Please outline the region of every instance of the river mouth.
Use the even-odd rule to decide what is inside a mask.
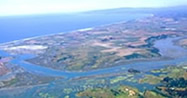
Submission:
[[[159,40],[154,43],[154,47],[158,49],[160,54],[163,56],[161,57],[166,57],[166,58],[170,57],[172,59],[160,60],[141,61],[138,61],[134,63],[127,64],[113,67],[101,69],[85,72],[73,72],[59,71],[44,67],[32,64],[25,61],[24,60],[28,59],[33,58],[33,55],[28,54],[16,56],[11,62],[11,63],[19,66],[23,68],[27,71],[33,73],[45,75],[50,76],[62,76],[68,78],[80,77],[87,76],[99,75],[101,74],[114,73],[120,71],[127,71],[127,69],[133,68],[137,70],[144,71],[144,72],[165,67],[167,65],[175,65],[180,63],[181,62],[186,60],[187,58],[187,50],[181,47],[174,44],[173,42],[176,40],[180,39],[182,37],[178,37],[174,38],[168,38]],[[11,55],[4,51],[0,51],[1,55],[2,56],[6,56]]]

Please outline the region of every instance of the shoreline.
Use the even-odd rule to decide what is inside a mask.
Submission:
[[[126,20],[118,22],[117,22],[106,24],[101,25],[97,26],[90,27],[86,28],[82,28],[80,29],[74,30],[63,32],[54,33],[50,34],[41,35],[32,37],[25,38],[17,40],[14,40],[6,42],[0,43],[0,47],[4,46],[2,45],[7,45],[8,44],[20,42],[28,40],[30,40],[42,37],[46,37],[60,34],[63,34],[77,32],[83,32],[93,30],[96,28],[108,26],[113,25],[124,23],[127,23],[129,21],[136,20],[144,18],[152,17],[152,14],[148,14],[148,16],[146,13],[147,16],[142,17],[134,19],[127,20],[125,21]]]

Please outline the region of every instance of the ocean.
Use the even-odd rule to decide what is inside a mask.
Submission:
[[[74,30],[87,28],[100,26],[103,25],[110,24],[118,22],[131,20],[147,16],[145,14],[141,14],[113,13],[108,14],[96,13],[77,13],[75,14],[64,14],[42,15],[18,16],[14,16],[0,17],[0,43],[10,42],[11,41],[18,40],[31,37],[46,35],[51,34],[74,31]]]

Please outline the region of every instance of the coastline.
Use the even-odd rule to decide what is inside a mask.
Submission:
[[[108,26],[113,25],[124,23],[127,23],[129,21],[136,20],[144,18],[152,17],[152,14],[145,14],[145,16],[144,17],[140,17],[136,19],[132,19],[128,20],[124,21],[126,20],[118,22],[117,22],[106,24],[101,25],[97,26],[96,26],[85,28],[74,30],[63,32],[54,33],[50,34],[46,34],[32,37],[25,38],[17,40],[10,41],[6,42],[0,43],[0,48],[4,45],[10,44],[13,43],[21,42],[34,39],[42,37],[55,36],[53,35],[63,34],[77,32],[83,32],[91,30],[94,30],[96,28]]]

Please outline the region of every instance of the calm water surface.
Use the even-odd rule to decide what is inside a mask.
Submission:
[[[107,14],[97,13],[77,13],[75,14],[64,14],[48,15],[28,16],[0,17],[0,43],[9,42],[9,41],[18,40],[25,38],[39,36],[44,35],[57,33],[64,32],[72,31],[74,30],[87,28],[94,27],[102,25],[109,24],[117,22],[126,21],[144,17],[149,15],[141,14],[136,14],[116,13]]]

